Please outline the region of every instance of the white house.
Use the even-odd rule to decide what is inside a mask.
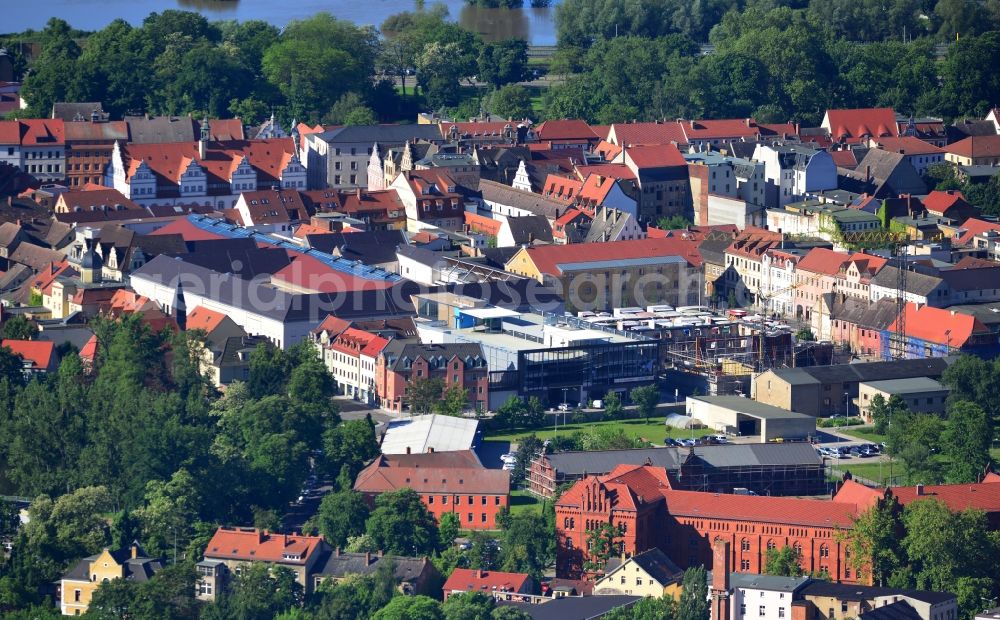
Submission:
[[[129,199],[143,206],[155,205],[200,204],[221,209],[234,207],[241,192],[274,188],[304,190],[307,182],[307,171],[299,161],[293,138],[240,141],[212,142],[208,139],[207,124],[203,124],[202,138],[197,142],[123,145],[116,142],[112,152],[112,158],[105,175],[105,185],[116,189]]]
[[[729,620],[790,620],[792,616],[791,606],[797,591],[810,581],[810,577],[785,577],[744,573],[732,573],[730,577],[731,599]]]
[[[767,186],[766,204],[768,208],[783,206],[803,199],[807,193],[833,189],[837,188],[837,168],[829,152],[795,144],[780,144],[776,145],[758,144],[752,158],[764,164],[764,179]]]

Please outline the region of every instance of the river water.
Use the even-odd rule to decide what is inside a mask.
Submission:
[[[327,11],[339,18],[361,25],[379,26],[389,15],[414,9],[413,0],[300,0],[289,2],[266,0],[46,0],[37,3],[23,0],[0,0],[0,32],[16,32],[30,28],[41,29],[50,17],[56,16],[66,20],[72,27],[84,30],[98,30],[115,18],[123,18],[133,24],[139,24],[150,12],[177,9],[197,11],[211,20],[232,19],[241,20],[260,19],[280,27],[292,20],[307,17],[321,11]],[[464,0],[444,0],[451,17],[468,29],[480,33],[487,40],[522,38],[534,45],[555,45],[554,8],[528,8],[529,2],[525,0],[525,8],[513,10],[479,8],[466,5]],[[435,0],[427,0],[426,5],[430,6]]]

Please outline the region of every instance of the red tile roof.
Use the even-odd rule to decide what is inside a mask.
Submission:
[[[79,355],[82,361],[92,364],[95,360],[97,351],[98,340],[96,335],[92,335],[87,341],[80,351]]]
[[[886,151],[908,155],[918,155],[943,154],[945,151],[941,148],[912,136],[904,136],[902,137],[885,137],[874,139],[878,147]]]
[[[859,483],[853,480],[845,480],[841,487],[836,493],[832,499],[834,502],[850,504],[865,508],[869,508],[875,505],[877,501],[885,496],[884,490],[872,488]]]
[[[609,261],[642,258],[676,256],[686,259],[690,266],[700,267],[702,260],[694,242],[676,238],[664,238],[618,241],[601,243],[537,246],[525,249],[540,273],[555,275],[561,275],[560,265],[596,261]]]
[[[466,211],[464,214],[464,223],[469,226],[472,231],[494,236],[498,235],[502,227],[502,222],[494,219]]]
[[[849,149],[842,150],[836,150],[830,152],[831,157],[837,167],[852,169],[856,167],[859,162],[854,151]]]
[[[576,119],[570,119],[568,120],[548,120],[539,125],[536,133],[540,140],[548,141],[569,140],[577,141],[580,140],[596,140],[601,137],[584,121]]]
[[[950,190],[944,191],[934,190],[922,199],[922,203],[927,211],[937,214],[945,215],[950,208],[957,206],[962,207],[971,205],[965,198],[963,192],[956,190]]]
[[[530,576],[523,573],[511,573],[496,571],[485,571],[461,568],[455,568],[443,587],[444,593],[474,591],[480,591],[487,594],[496,591],[503,591],[520,592],[527,589],[530,583]]]
[[[916,338],[928,342],[955,347],[961,347],[974,335],[988,333],[989,329],[981,322],[973,316],[945,309],[936,308],[925,305],[919,307],[912,303],[907,303],[905,311],[905,335],[909,338]],[[888,327],[888,332],[896,332],[898,319]]]
[[[204,168],[210,183],[229,183],[234,172],[244,158],[257,172],[257,183],[277,182],[295,153],[292,138],[273,138],[258,140],[241,140],[209,142],[205,159],[200,158],[198,142],[155,143],[151,144],[131,144],[122,148],[122,154],[126,170],[126,178],[130,179],[141,163],[145,162],[162,183],[178,184],[182,175],[193,161]]]
[[[635,145],[662,145],[674,143],[683,144],[687,141],[683,129],[677,122],[644,122],[642,123],[621,123],[613,124],[609,133],[609,137],[615,137],[614,143],[620,146]]]
[[[735,237],[740,231],[739,227],[734,224],[723,224],[721,225],[706,225],[702,226],[692,225],[682,229],[666,230],[660,229],[651,225],[647,227],[647,235],[652,238],[661,238],[674,237],[697,242],[704,240],[707,236],[724,235]]]
[[[60,119],[22,119],[13,121],[0,121],[0,143],[7,144],[18,144],[22,146],[53,146],[65,144],[65,130],[64,121]]]
[[[668,490],[663,492],[669,514],[673,516],[720,519],[809,526],[850,528],[859,511],[857,505],[826,500],[792,498],[788,497],[748,496],[687,491]]]
[[[579,195],[583,186],[583,181],[556,174],[549,174],[544,181],[542,194],[549,199],[569,205],[574,203],[575,200]]]
[[[913,486],[905,487],[893,487],[892,492],[903,505],[925,499],[935,499],[944,503],[953,511],[961,511],[971,508],[982,510],[989,513],[1000,512],[1000,486],[996,480],[992,479],[978,484],[924,485],[921,496],[917,494],[917,487]]]
[[[510,491],[510,476],[504,471],[497,469],[458,467],[421,467],[393,466],[381,459],[376,460],[359,473],[354,484],[354,491],[376,494],[403,488],[410,488],[419,493],[431,493],[489,495],[507,496]]]
[[[218,327],[226,317],[225,314],[207,309],[201,306],[198,306],[187,313],[186,322],[186,329],[190,330],[197,329],[210,333]]]
[[[81,190],[72,190],[62,193],[57,200],[56,210],[65,210],[65,212],[73,212],[77,210],[88,211],[96,209],[118,210],[119,205],[127,210],[145,211],[142,207],[125,196],[114,188],[101,187],[94,189],[89,186]]]
[[[828,110],[826,114],[827,127],[833,140],[856,141],[866,136],[879,138],[887,136],[892,137],[898,136],[898,130],[894,110],[890,108],[868,108],[866,109],[850,109]]]
[[[5,339],[0,342],[0,347],[8,348],[15,354],[19,355],[26,361],[30,361],[32,369],[43,370],[48,370],[53,363],[53,357],[55,349],[55,343],[51,341],[38,341],[16,340]]]
[[[803,257],[799,262],[796,270],[828,275],[837,275],[840,271],[852,257],[851,253],[838,252],[824,248],[814,248]]]
[[[603,140],[594,148],[594,152],[600,155],[606,161],[613,161],[621,152],[621,147],[610,143],[604,140]]]
[[[990,231],[995,231],[1000,232],[1000,224],[993,222],[978,219],[974,218],[970,218],[964,222],[959,230],[960,232],[958,239],[959,244],[969,244],[974,236]]]
[[[676,146],[671,144],[664,145],[653,145],[628,147],[624,149],[626,158],[630,159],[639,169],[687,166],[687,162]]]
[[[279,534],[274,534],[252,528],[226,528],[220,527],[209,542],[204,553],[205,559],[230,559],[304,565],[309,557],[323,546],[323,537]]]
[[[707,140],[727,138],[752,138],[761,134],[755,120],[749,119],[726,119],[704,120],[680,121],[689,142],[693,140]]]
[[[114,292],[106,307],[101,310],[113,316],[144,311],[156,307],[155,303],[145,296],[139,295],[133,291],[128,289],[119,289]]]
[[[992,136],[971,136],[947,146],[943,149],[948,152],[959,156],[972,158],[991,157],[1000,157],[1000,135]]]

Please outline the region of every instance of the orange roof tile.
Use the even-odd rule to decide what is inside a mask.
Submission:
[[[669,514],[675,516],[706,518],[825,527],[851,527],[859,511],[858,505],[825,500],[767,496],[748,496],[687,491],[668,490],[663,492]]]
[[[971,136],[947,146],[943,149],[948,152],[959,156],[972,158],[987,157],[995,157],[1000,156],[1000,135],[995,135],[991,136]]]
[[[912,303],[907,303],[905,310],[905,335],[909,338],[915,338],[929,342],[954,347],[961,347],[975,334],[989,333],[989,329],[974,316],[945,309],[931,307],[926,305],[918,306]],[[888,331],[895,332],[897,328],[898,318],[889,326]]]
[[[466,211],[464,217],[465,224],[469,226],[472,231],[494,236],[498,235],[502,227],[502,222],[494,219]]]
[[[676,122],[645,122],[641,123],[621,123],[613,124],[609,133],[609,137],[614,134],[616,144],[620,146],[637,145],[662,145],[674,143],[679,144],[686,144],[686,138],[682,127]]]
[[[459,568],[455,568],[443,587],[443,591],[447,593],[453,592],[478,591],[489,594],[495,590],[518,592],[527,587],[530,579],[529,575],[522,573],[512,573],[496,571],[487,571]]]
[[[324,545],[322,537],[296,535],[274,534],[252,528],[224,528],[220,527],[209,542],[204,552],[205,558],[220,559],[233,559],[251,561],[260,561],[289,564],[305,564],[308,558]]]
[[[584,121],[577,119],[558,120],[557,119],[544,121],[537,129],[537,134],[540,140],[548,141],[557,140],[570,140],[579,141],[586,140],[590,141],[598,139],[600,136]]]
[[[676,146],[671,144],[651,145],[627,147],[624,150],[626,155],[639,169],[687,166],[687,162]]]
[[[218,327],[226,317],[225,314],[207,309],[202,306],[197,306],[187,313],[186,322],[186,329],[190,330],[197,329],[210,333]]]
[[[898,136],[898,129],[895,118],[895,111],[891,108],[867,108],[863,109],[850,109],[828,110],[827,117],[831,138],[835,141],[843,140],[849,142],[859,140],[866,136],[878,138]]]
[[[15,354],[19,355],[26,361],[30,361],[33,369],[44,370],[48,369],[53,363],[53,357],[55,349],[55,343],[51,341],[35,341],[3,339],[0,343],[0,347],[8,348]]]
[[[131,144],[122,148],[122,155],[125,162],[127,179],[131,178],[143,161],[160,180],[173,184],[179,183],[181,176],[193,162],[201,166],[209,177],[209,183],[229,183],[233,174],[244,158],[258,173],[258,184],[279,180],[282,172],[294,155],[294,146],[291,138],[274,138],[258,140],[240,140],[209,142],[205,159],[199,156],[199,142],[156,143],[150,144]]]
[[[964,222],[959,230],[958,242],[965,245],[969,244],[974,236],[990,231],[995,231],[1000,232],[1000,223],[987,221],[974,218],[970,218]]]
[[[828,275],[837,275],[845,265],[852,257],[851,253],[838,252],[824,248],[814,248],[803,257],[799,262],[797,266],[797,270]]]
[[[937,214],[946,215],[948,210],[956,206],[971,206],[966,199],[963,193],[957,190],[950,190],[944,191],[934,190],[925,197],[921,201],[926,210]]]
[[[917,487],[913,486],[905,487],[893,487],[892,492],[903,505],[925,499],[935,499],[944,503],[953,511],[961,511],[972,508],[978,509],[990,513],[1000,512],[1000,485],[997,480],[984,480],[984,483],[974,484],[924,485],[919,496]]]

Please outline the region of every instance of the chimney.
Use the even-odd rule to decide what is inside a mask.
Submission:
[[[429,446],[427,449],[427,453],[433,454],[435,451],[434,447],[433,446]]]
[[[139,546],[137,542],[133,542],[131,545],[130,550],[130,554],[132,559],[137,559],[138,557]]]
[[[865,181],[866,183],[871,181],[871,166],[869,165],[870,166],[866,166],[866,172]]]
[[[356,197],[360,200],[362,196],[362,190],[359,186],[356,190]]]
[[[369,552],[365,552],[365,558],[366,566],[370,565],[371,563],[371,553]]]
[[[915,488],[916,494],[918,496],[923,496],[924,494],[924,485],[919,483],[918,483]]]
[[[339,557],[341,554],[341,547],[337,546],[335,550],[335,556]]]
[[[481,579],[483,575],[481,569],[476,569],[475,573],[475,577],[478,579]]]
[[[729,597],[731,565],[730,560],[730,544],[721,538],[716,538],[713,544],[712,584],[710,593],[711,597],[711,617],[715,620],[727,620],[730,616],[730,602]]]
[[[411,452],[411,448],[412,447],[408,446],[406,448],[406,454],[410,454]]]

